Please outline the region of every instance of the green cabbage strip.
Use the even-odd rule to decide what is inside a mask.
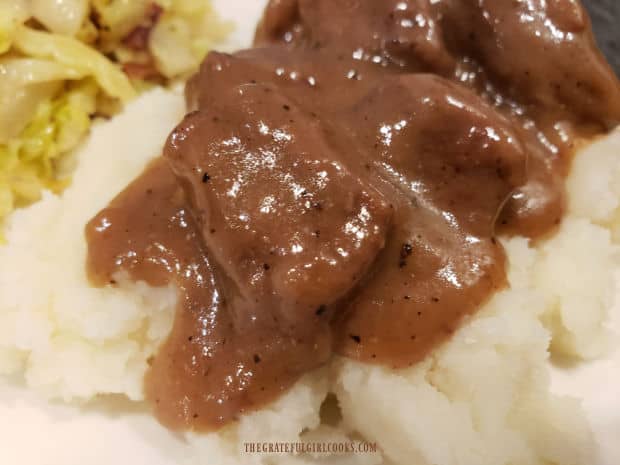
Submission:
[[[155,3],[164,10],[152,30],[148,50],[161,74],[171,79],[191,74],[214,41],[224,39],[232,25],[221,23],[207,0],[89,0],[90,9],[97,13],[100,29],[93,32],[97,39],[96,46],[88,45],[88,27],[96,28],[89,20],[84,23],[80,32],[73,37],[34,29],[24,24],[32,14],[30,0],[0,0],[0,241],[2,241],[2,221],[16,208],[28,205],[38,200],[45,189],[59,193],[70,181],[62,177],[71,153],[87,134],[94,114],[114,112],[114,104],[127,102],[138,92],[154,84],[138,80],[132,83],[120,67],[105,56],[104,52],[114,53],[117,58],[123,53],[130,55],[124,62],[131,63],[133,51],[123,45],[122,39],[145,19]]]
[[[34,118],[18,137],[5,144],[0,145],[0,221],[17,207],[27,205],[39,199],[44,188],[58,193],[67,183],[68,179],[57,179],[57,168],[62,156],[76,147],[88,132],[91,124],[90,115],[95,112],[98,87],[91,79],[78,82],[72,88],[55,99],[47,101],[40,105]]]
[[[19,24],[4,28],[0,25],[0,47],[9,42],[11,47],[28,58],[7,59],[2,62],[4,67],[4,87],[0,86],[0,90],[12,93],[4,96],[7,104],[11,102],[10,97],[21,88],[27,93],[32,82],[18,82],[22,79],[30,79],[60,83],[65,79],[67,90],[62,90],[58,97],[44,99],[37,107],[35,115],[18,135],[0,145],[0,222],[17,207],[24,206],[38,200],[43,189],[58,191],[68,182],[58,179],[58,166],[62,157],[75,148],[87,133],[91,125],[90,116],[96,112],[98,89],[102,89],[108,96],[125,102],[134,97],[135,91],[126,75],[98,51],[72,38],[31,29]],[[49,62],[40,60],[54,60]]]
[[[13,48],[28,56],[42,58],[51,58],[59,63],[83,72],[85,74],[92,75],[101,87],[109,96],[117,98],[124,102],[134,97],[135,92],[129,80],[125,74],[103,55],[96,50],[72,38],[31,29],[22,25],[18,25],[13,40]]]

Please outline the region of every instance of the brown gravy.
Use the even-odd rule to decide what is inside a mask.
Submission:
[[[96,286],[115,285],[119,273],[155,286],[175,284],[180,298],[172,334],[156,356],[145,381],[147,395],[162,423],[180,429],[212,430],[277,398],[303,374],[326,363],[332,353],[401,369],[419,361],[457,329],[463,317],[476,311],[494,292],[506,285],[504,251],[495,238],[498,233],[542,237],[560,222],[564,209],[564,180],[576,141],[605,131],[620,120],[620,85],[594,45],[587,16],[575,1],[531,2],[460,0],[272,0],[257,33],[257,48],[230,55],[211,53],[186,87],[189,113],[168,139],[163,158],[157,160],[86,227],[89,273]]]

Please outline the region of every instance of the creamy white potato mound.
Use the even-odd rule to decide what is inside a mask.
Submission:
[[[304,377],[289,393],[262,411],[243,417],[239,424],[209,435],[187,435],[187,451],[177,463],[226,464],[287,464],[518,465],[591,465],[595,447],[578,401],[550,393],[549,352],[592,359],[606,350],[605,318],[612,301],[615,242],[620,239],[620,131],[579,152],[569,181],[570,211],[556,236],[534,247],[521,238],[504,241],[510,260],[509,278],[512,287],[496,295],[481,311],[467,321],[451,340],[414,368],[399,372],[336,358],[330,366]],[[13,214],[8,223],[7,245],[0,247],[0,373],[23,373],[27,385],[50,397],[68,401],[87,400],[99,394],[124,394],[134,401],[142,401],[142,379],[148,360],[171,329],[175,300],[174,289],[156,289],[128,282],[120,288],[91,288],[84,271],[86,252],[84,224],[140,173],[147,162],[159,154],[166,136],[183,114],[182,96],[158,90],[142,96],[114,120],[96,127],[90,140],[80,152],[73,185],[60,196],[46,195],[41,202]],[[244,442],[346,441],[349,437],[378,443],[378,453],[336,456],[245,454]],[[343,418],[336,426],[323,423],[318,410],[329,392],[336,394]]]

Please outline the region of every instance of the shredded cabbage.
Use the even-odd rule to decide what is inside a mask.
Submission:
[[[57,191],[68,183],[61,170],[67,157],[87,134],[94,115],[110,115],[121,109],[123,104],[145,88],[187,75],[195,70],[210,47],[227,34],[229,27],[219,22],[207,0],[0,0],[0,234],[2,220],[16,208],[27,205],[39,199],[44,188]]]
[[[225,37],[229,29],[227,25],[214,22],[215,14],[209,2],[201,2],[194,0],[158,0],[158,4],[165,10],[162,18],[154,27],[149,44],[150,51],[163,75],[170,78],[191,73],[196,69],[202,59],[215,42]],[[206,29],[212,30],[213,34],[208,36],[202,33]]]
[[[7,215],[16,207],[27,205],[39,199],[43,189],[57,191],[66,185],[67,180],[57,176],[56,166],[61,155],[76,147],[88,131],[90,126],[90,115],[95,111],[98,89],[96,83],[91,80],[84,80],[76,84],[59,97],[44,102],[40,104],[33,119],[24,129],[18,137],[5,144],[0,144],[0,217]]]
[[[52,61],[26,58],[0,58],[0,143],[5,142],[19,133],[31,119],[34,115],[38,106],[41,102],[50,98],[62,87],[61,81],[80,79],[84,77],[84,73],[76,69],[58,64]]]
[[[142,22],[146,15],[148,6],[151,2],[144,0],[92,0],[92,5],[94,10],[97,14],[97,20],[103,27],[101,33],[102,48],[106,51],[112,51],[118,47],[120,41],[137,26]]]
[[[134,91],[126,75],[112,64],[107,58],[92,48],[75,39],[59,35],[34,30],[20,25],[15,34],[13,45],[16,49],[26,55],[43,58],[52,58],[61,64],[81,71],[85,74],[94,76],[104,91],[109,95],[126,101],[134,96]]]
[[[30,6],[32,15],[51,32],[68,35],[75,35],[80,29],[89,11],[89,7],[88,0],[30,0]]]
[[[16,1],[0,2],[0,54],[8,52],[10,49],[15,28],[28,18],[28,12],[26,0],[14,0]]]

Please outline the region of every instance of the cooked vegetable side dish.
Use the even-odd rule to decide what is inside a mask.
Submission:
[[[257,5],[200,1],[19,1],[0,4],[0,131],[0,373],[11,387],[69,403],[69,409],[99,418],[96,428],[113,425],[126,440],[118,453],[78,456],[97,465],[129,456],[159,463],[293,465],[326,463],[364,465],[614,465],[620,457],[614,432],[620,430],[611,376],[597,392],[569,389],[567,379],[591,373],[588,387],[620,365],[611,325],[619,325],[620,311],[613,305],[620,235],[620,83],[613,69],[613,33],[602,29],[603,2],[587,2],[593,21],[579,1],[445,0],[269,0]],[[227,16],[256,27],[253,42],[243,27],[245,50],[226,53]],[[349,444],[352,450],[270,451],[273,444]],[[70,417],[53,419],[55,439],[67,423],[78,424]],[[3,403],[0,379],[0,416],[18,408]],[[64,461],[50,451],[39,465]],[[45,429],[28,416],[32,430]]]
[[[40,198],[42,189],[60,190],[67,184],[71,171],[67,156],[83,139],[90,127],[93,117],[111,115],[149,83],[163,83],[193,72],[211,46],[227,34],[228,27],[217,19],[208,1],[198,0],[113,0],[9,0],[0,3],[0,221],[16,207],[27,205]]]

